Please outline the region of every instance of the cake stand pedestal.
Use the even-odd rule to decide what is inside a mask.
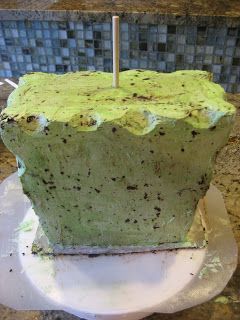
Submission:
[[[73,256],[41,256],[31,254],[31,244],[34,239],[38,224],[38,220],[32,209],[29,201],[23,193],[17,174],[13,174],[0,185],[0,303],[19,310],[63,310],[86,319],[140,319],[155,312],[162,313],[172,313],[205,302],[221,292],[229,281],[237,265],[237,246],[235,242],[228,217],[221,194],[216,187],[211,186],[199,208],[204,217],[209,242],[206,248],[198,249],[180,249],[169,251],[159,251],[155,253],[142,253],[121,255],[90,257],[81,255]]]

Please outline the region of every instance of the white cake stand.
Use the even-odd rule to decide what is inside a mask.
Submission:
[[[181,249],[170,251],[160,251],[156,253],[131,254],[110,256],[100,256],[93,258],[85,256],[65,256],[51,257],[31,255],[31,246],[38,224],[38,220],[31,207],[29,200],[23,195],[17,174],[13,174],[0,185],[0,303],[19,310],[64,310],[75,315],[88,319],[140,319],[155,312],[164,313],[172,313],[205,302],[221,292],[231,277],[237,265],[237,246],[232,233],[228,217],[221,194],[216,188],[212,185],[199,209],[202,213],[206,211],[206,230],[209,240],[207,248],[201,249]]]

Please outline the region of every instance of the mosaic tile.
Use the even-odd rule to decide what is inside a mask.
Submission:
[[[163,34],[167,33],[167,25],[159,25],[158,28],[158,32],[161,33],[165,33]]]
[[[225,53],[227,56],[233,56],[233,55],[235,48],[233,47],[228,47],[230,48],[226,48]]]
[[[222,66],[220,65],[212,65],[212,72],[216,74],[220,74],[221,72],[221,70]]]
[[[166,56],[166,61],[169,62],[174,62],[175,60],[175,55],[174,54],[168,53]]]
[[[235,66],[240,66],[240,58],[233,58],[232,61],[232,65]]]
[[[49,29],[49,22],[47,21],[42,21],[42,28],[45,29]]]
[[[71,30],[73,30],[75,26],[74,22],[70,21],[68,23],[68,28]]]
[[[223,65],[223,68],[228,68],[230,70],[232,63],[232,57],[230,57],[224,56],[223,59],[223,63],[222,61]]]
[[[161,43],[166,43],[167,41],[167,34],[159,34],[158,37],[158,41]]]
[[[2,76],[7,77],[12,77],[13,75],[12,76],[12,71],[8,70],[5,70],[4,75]]]
[[[109,23],[102,23],[102,29],[105,31],[110,31],[111,29],[111,24]],[[122,31],[127,31],[128,29],[128,24],[127,23],[125,24],[127,29],[125,30]]]
[[[54,57],[49,56],[48,58],[47,56],[47,63],[51,65],[52,63],[52,66],[55,62],[55,61]]]
[[[148,63],[148,69],[156,69],[157,67],[157,61],[152,60],[154,61],[149,60]]]
[[[194,56],[192,55],[186,55],[185,57],[185,61],[189,64],[193,63],[194,61]]]
[[[178,35],[177,38],[177,43],[180,44],[184,45],[186,42],[186,36],[184,35]]]
[[[107,40],[111,40],[111,33],[107,31],[104,31],[102,34],[102,39]]]
[[[173,53],[176,51],[176,46],[175,42],[167,42],[167,51]]]
[[[149,32],[152,33],[157,33],[158,29],[158,25],[154,24],[153,25],[149,25]]]
[[[185,46],[180,44],[178,44],[176,48],[176,53],[182,53],[183,54],[185,50]]]
[[[50,39],[50,31],[48,30],[43,30],[43,38],[46,39]]]
[[[167,72],[176,70],[197,68],[209,71],[214,73],[214,79],[232,90],[240,87],[240,28],[195,26],[191,25],[137,24],[122,22],[120,26],[120,38],[121,58],[120,65],[122,69],[136,68],[151,69]],[[11,75],[18,76],[29,71],[55,72],[59,73],[80,70],[99,70],[112,71],[112,62],[111,23],[87,23],[68,21],[2,21],[0,25],[0,73],[3,77]]]
[[[78,30],[83,30],[83,23],[82,22],[78,22],[76,23],[75,24],[75,29]]]
[[[203,62],[205,64],[211,64],[212,63],[212,59],[213,59],[212,55],[205,55]]]
[[[59,39],[67,39],[67,32],[64,30],[59,30],[58,35],[59,35]]]
[[[219,47],[215,47],[215,50],[214,54],[218,56],[222,56],[224,52],[224,50],[221,46]]]
[[[36,30],[35,33],[36,38],[43,38],[43,34],[42,30]]]

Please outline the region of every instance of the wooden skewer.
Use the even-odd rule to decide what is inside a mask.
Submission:
[[[113,86],[114,88],[118,88],[119,86],[119,17],[117,16],[113,16],[112,19],[112,27],[113,45]]]

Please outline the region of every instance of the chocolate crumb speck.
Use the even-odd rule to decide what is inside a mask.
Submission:
[[[28,118],[27,116],[27,121],[28,123],[32,122],[35,118],[35,116],[29,116]]]
[[[129,190],[137,190],[138,188],[138,186],[136,185],[128,185],[127,188]]]
[[[212,131],[216,129],[216,126],[213,126],[208,129],[211,131]]]
[[[198,134],[199,134],[197,131],[193,130],[191,132],[193,138]]]

